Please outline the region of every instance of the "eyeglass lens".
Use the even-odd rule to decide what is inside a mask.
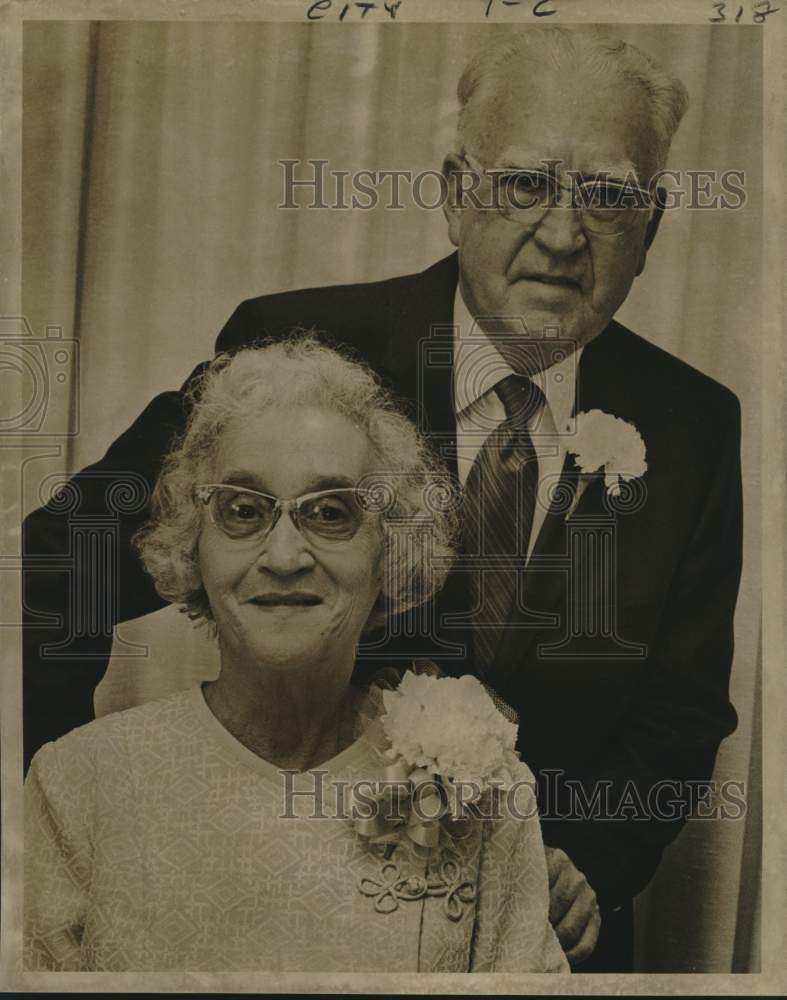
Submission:
[[[295,524],[305,535],[327,540],[347,540],[354,536],[361,524],[363,513],[353,491],[340,492],[325,492],[304,499],[293,508],[291,515]],[[211,516],[215,524],[231,538],[247,538],[270,531],[276,519],[276,501],[272,498],[227,487],[220,487],[213,492],[210,502]]]
[[[573,186],[567,207],[579,208],[583,223],[593,232],[617,233],[631,227],[636,221],[638,213],[650,207],[645,194],[629,186],[595,180]],[[522,171],[496,175],[497,204],[506,218],[528,225],[537,225],[547,210],[560,204],[560,186],[554,178],[539,172]]]

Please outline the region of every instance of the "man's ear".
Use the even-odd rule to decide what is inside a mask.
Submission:
[[[447,197],[443,204],[443,210],[448,226],[449,237],[454,246],[459,246],[463,202],[461,174],[463,170],[464,159],[456,153],[448,153],[444,160],[442,170],[447,186]]]
[[[636,276],[639,276],[645,268],[647,253],[656,235],[664,210],[664,201],[665,191],[661,188],[657,188],[656,202],[652,216],[648,223],[637,269]]]

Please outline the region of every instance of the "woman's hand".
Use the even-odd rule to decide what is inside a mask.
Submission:
[[[590,957],[596,945],[601,924],[601,919],[595,893],[584,876],[574,865],[566,853],[558,848],[545,847],[550,887],[550,907],[549,918],[568,960],[573,968]]]

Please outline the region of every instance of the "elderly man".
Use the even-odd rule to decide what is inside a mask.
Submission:
[[[685,822],[697,784],[709,780],[719,743],[737,724],[727,693],[741,555],[740,413],[731,392],[612,320],[642,269],[660,219],[651,186],[686,106],[685,90],[638,50],[585,31],[527,30],[479,52],[461,77],[458,146],[445,159],[448,231],[459,252],[418,274],[376,283],[312,289],[248,300],[239,306],[217,338],[217,350],[231,351],[260,337],[311,325],[352,347],[412,402],[464,487],[465,549],[425,637],[448,670],[476,669],[519,711],[521,753],[537,774],[552,883],[552,921],[576,970],[624,971],[632,965],[632,898],[649,882],[663,851]],[[32,556],[26,578],[25,736],[27,752],[89,718],[111,638],[106,627],[90,639],[67,636],[69,605],[65,577],[46,568],[47,559],[69,554],[68,515],[52,505],[31,515],[26,525],[26,552]],[[76,476],[82,512],[105,510],[108,485],[131,472],[152,483],[169,440],[182,429],[188,405],[183,391],[159,395],[97,465]],[[162,606],[128,542],[147,511],[120,512],[119,622]],[[59,613],[62,627],[48,627],[37,614]],[[407,645],[389,636],[390,655]]]

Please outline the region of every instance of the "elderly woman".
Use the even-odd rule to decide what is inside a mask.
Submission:
[[[137,541],[160,593],[216,629],[222,665],[217,681],[92,722],[40,750],[26,782],[25,963],[41,970],[553,971],[568,968],[548,919],[547,875],[537,816],[531,807],[483,819],[478,809],[461,818],[417,811],[412,780],[422,787],[429,768],[416,768],[406,746],[414,731],[419,754],[444,723],[439,753],[450,756],[451,728],[471,701],[479,761],[496,741],[508,748],[485,762],[485,769],[512,759],[505,721],[476,681],[407,673],[398,690],[360,692],[351,681],[362,632],[433,593],[445,576],[453,527],[450,511],[427,510],[424,499],[445,474],[440,464],[369,370],[304,336],[216,359],[199,388],[187,430],[168,457],[155,490],[153,517]],[[364,813],[357,790],[396,772],[397,793],[367,795]],[[392,525],[430,526],[428,545],[419,527],[406,545],[395,544]],[[383,802],[404,808],[404,816],[373,810]],[[516,759],[507,777],[531,777]],[[421,803],[444,804],[433,786]],[[474,733],[459,732],[462,756]]]

